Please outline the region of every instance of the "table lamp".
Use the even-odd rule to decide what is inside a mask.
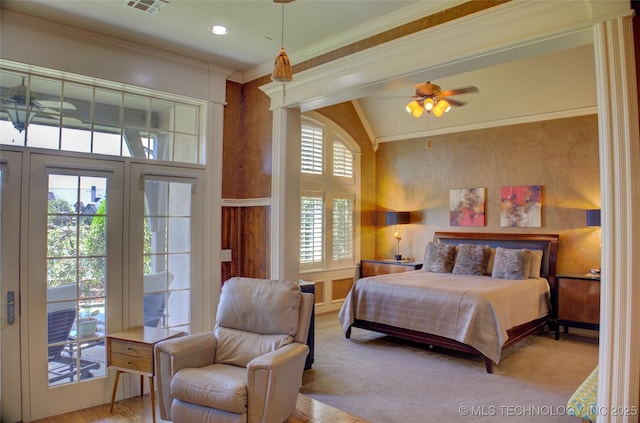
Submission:
[[[601,209],[587,209],[586,212],[586,227],[601,227]],[[601,268],[595,268],[590,270],[590,273],[594,275],[599,275]]]
[[[399,228],[397,225],[403,224],[408,224],[410,221],[410,212],[405,212],[391,211],[386,213],[386,225],[396,225],[394,233],[397,243],[397,250],[394,256],[394,260],[399,261],[403,259],[400,253],[400,242],[401,238],[399,232]]]

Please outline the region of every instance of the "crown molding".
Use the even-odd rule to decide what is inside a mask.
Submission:
[[[587,107],[546,113],[542,113],[481,122],[457,126],[426,130],[403,134],[376,138],[375,143],[381,143],[399,141],[425,137],[463,132],[498,127],[552,120],[568,118],[589,115],[597,115],[597,106]]]

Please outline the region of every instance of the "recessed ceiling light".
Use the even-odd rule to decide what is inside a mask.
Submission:
[[[227,27],[220,25],[215,25],[211,28],[211,32],[216,35],[225,35],[229,32]]]

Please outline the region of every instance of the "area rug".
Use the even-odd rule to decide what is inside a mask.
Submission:
[[[346,339],[339,325],[336,312],[316,315],[315,338],[315,361],[312,369],[305,372],[301,392],[320,401],[376,423],[397,422],[439,423],[444,422],[562,422],[575,423],[575,417],[566,415],[567,399],[598,364],[598,337],[565,335],[558,341],[553,339],[553,332],[533,335],[505,350],[493,374],[486,373],[483,358],[395,339],[379,333],[353,328],[351,339]]]

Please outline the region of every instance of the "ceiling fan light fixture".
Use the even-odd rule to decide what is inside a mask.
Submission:
[[[415,100],[414,100],[407,104],[405,108],[406,111],[414,116],[414,117],[418,118],[423,115],[424,109],[421,103]]]
[[[432,113],[437,117],[441,117],[444,113],[444,109],[440,107],[439,108],[437,103],[432,110]]]
[[[434,105],[434,102],[432,98],[428,98],[424,100],[424,108],[429,112],[433,109]]]
[[[446,100],[442,99],[437,102],[433,108],[432,112],[436,117],[440,117],[445,113],[452,107],[450,105]]]
[[[447,101],[445,99],[438,101],[438,104],[442,104],[443,110],[444,108],[444,113],[446,113],[450,111],[451,109],[451,104]]]
[[[440,86],[427,81],[427,82],[419,84],[415,86],[415,94],[411,97],[416,100],[413,100],[404,108],[416,118],[421,116],[425,110],[428,114],[432,114],[436,117],[440,117],[451,110],[452,105],[461,106],[466,103],[454,100],[448,101],[448,96],[463,94],[473,92],[478,92],[478,89],[474,86],[442,91]]]

